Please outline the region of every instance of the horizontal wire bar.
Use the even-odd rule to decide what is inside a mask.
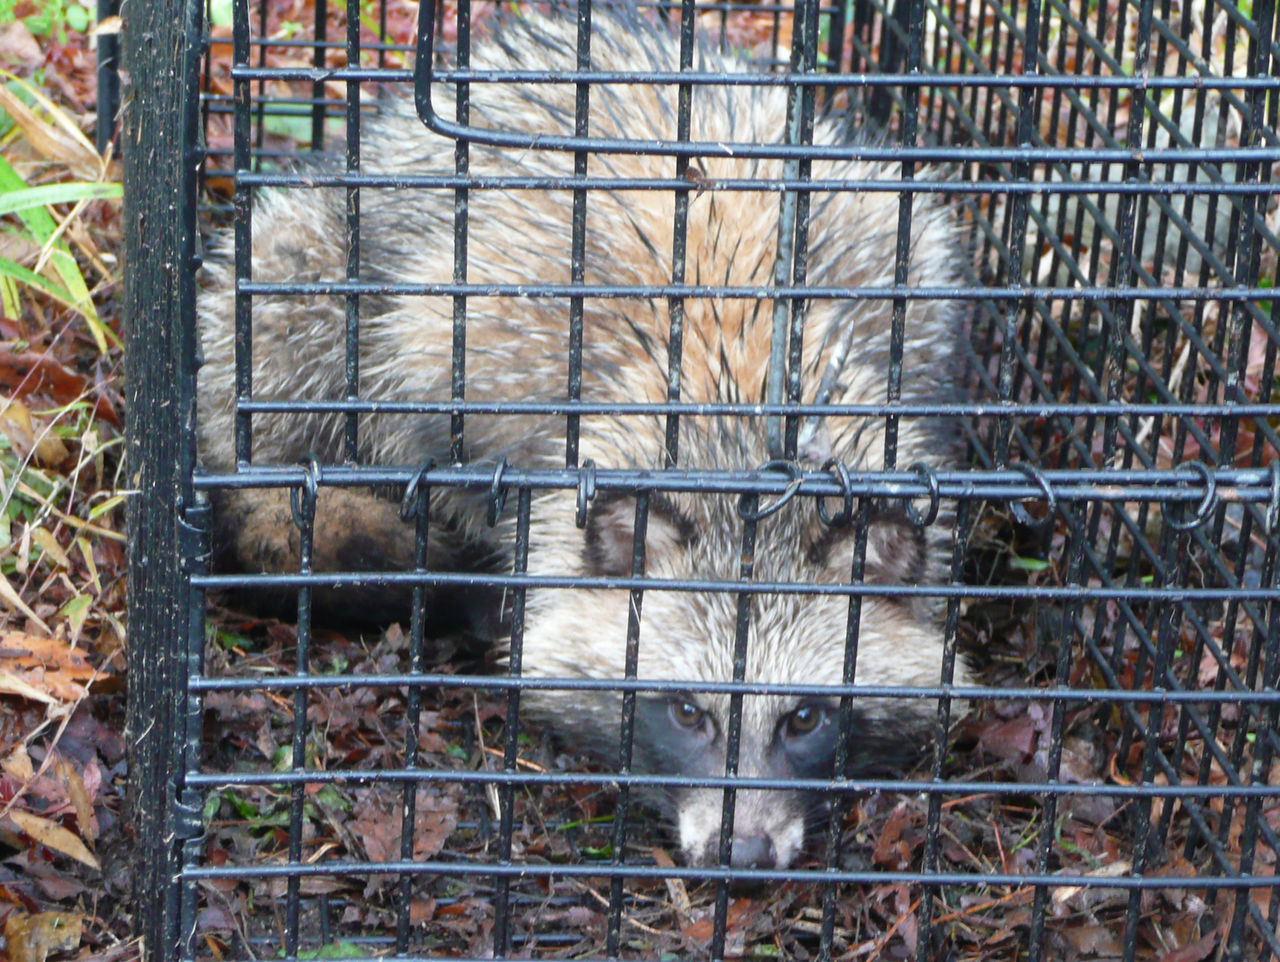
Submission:
[[[535,69],[480,69],[434,68],[431,73],[433,83],[557,85],[579,84],[606,85],[749,87],[877,88],[909,86],[920,90],[974,88],[1121,90],[1126,91],[1204,90],[1280,91],[1280,78],[1267,76],[1246,77],[1157,75],[1141,76],[1051,74],[966,74],[874,73],[754,73],[689,70],[579,70],[566,67]],[[412,84],[415,75],[409,68],[363,67],[265,67],[239,63],[231,65],[231,79],[320,82],[341,81]]]
[[[466,675],[431,673],[386,673],[353,675],[342,674],[271,676],[188,676],[188,689],[193,692],[228,691],[289,691],[297,689],[371,688],[416,686],[447,689],[588,691],[687,694],[704,693],[762,696],[899,699],[934,699],[944,696],[967,701],[1064,702],[1076,707],[1118,703],[1157,704],[1280,704],[1280,691],[1267,689],[1251,691],[1238,687],[1229,690],[1037,688],[1002,686],[814,684],[619,678],[598,679],[493,675]]]
[[[716,494],[792,494],[812,498],[859,497],[914,499],[929,497],[935,480],[939,500],[1138,502],[1190,505],[1203,503],[1210,484],[1216,499],[1229,502],[1269,504],[1278,493],[1270,470],[1204,468],[1204,475],[1188,470],[1051,470],[1038,472],[1035,481],[1017,470],[932,471],[927,478],[909,471],[850,471],[847,484],[828,473],[807,472],[798,478],[779,472],[753,471],[598,469],[591,472],[597,491]],[[472,464],[467,466],[416,468],[322,466],[317,481],[331,487],[403,486],[415,481],[429,486],[488,490],[496,484],[503,489],[566,490],[580,487],[585,469],[526,469]],[[235,473],[201,474],[195,477],[196,489],[205,491],[291,487],[307,483],[309,475],[303,468],[282,467],[246,467]]]
[[[186,776],[187,785],[204,789],[243,787],[284,787],[298,785],[340,785],[407,782],[472,785],[562,786],[567,784],[597,787],[682,788],[751,790],[839,795],[880,792],[963,797],[974,795],[1012,796],[1017,795],[1130,799],[1155,797],[1174,798],[1257,798],[1280,799],[1280,786],[1254,785],[1164,785],[1153,783],[1126,785],[1095,783],[947,781],[931,782],[882,778],[815,779],[732,776],[693,776],[608,772],[478,771],[422,768],[372,770],[366,769],[264,772],[189,772]]]
[[[1073,874],[1015,873],[910,872],[885,870],[866,871],[794,869],[778,870],[714,867],[681,867],[596,863],[528,863],[421,861],[396,861],[371,863],[340,861],[290,865],[186,866],[180,875],[183,879],[197,881],[224,879],[394,875],[428,876],[483,875],[522,879],[555,878],[609,878],[680,879],[688,881],[794,882],[892,885],[918,883],[953,886],[990,885],[1138,889],[1177,889],[1200,888],[1218,890],[1280,887],[1280,875],[1186,876],[1097,876]]]
[[[1201,403],[1104,401],[1086,402],[965,401],[915,402],[901,401],[879,404],[710,402],[634,402],[574,400],[471,400],[449,399],[413,401],[352,399],[340,400],[243,400],[238,401],[238,411],[252,413],[530,414],[596,416],[663,416],[667,415],[764,417],[785,415],[847,417],[1012,417],[1029,418],[1130,417],[1263,418],[1280,417],[1280,403],[1248,402]],[[1083,471],[1091,477],[1111,474],[1106,468]]]
[[[895,300],[912,301],[956,300],[988,302],[1040,299],[1071,301],[1207,301],[1244,302],[1272,300],[1276,296],[1274,288],[1242,286],[1221,289],[1201,286],[1110,286],[1070,287],[1021,285],[999,286],[960,285],[945,287],[911,286],[759,286],[672,284],[622,285],[618,284],[526,283],[382,283],[333,280],[301,283],[240,280],[236,284],[237,293],[252,295],[352,295],[542,298],[655,299],[661,298],[708,299],[778,299],[797,298],[814,300],[877,301]]]
[[[250,187],[317,189],[344,187],[384,187],[397,189],[549,190],[638,190],[670,191],[695,189],[699,192],[749,191],[756,192],[822,192],[975,194],[1090,195],[1107,194],[1149,196],[1272,196],[1279,191],[1273,183],[1193,181],[1125,181],[1080,179],[1071,182],[991,179],[982,181],[853,179],[741,178],[707,178],[693,183],[686,179],[657,177],[649,178],[569,175],[550,176],[423,174],[416,175],[327,172],[323,174],[237,171],[233,182]],[[304,116],[300,113],[279,112],[285,116]],[[315,103],[303,99],[299,105]]]
[[[1280,588],[1105,587],[1101,586],[998,586],[874,584],[856,585],[758,581],[744,582],[662,578],[491,574],[422,571],[368,572],[345,572],[236,575],[191,575],[191,586],[207,590],[222,590],[245,587],[283,589],[377,585],[411,587],[415,585],[482,587],[513,589],[638,590],[688,593],[762,595],[1009,600],[1077,600],[1081,601],[1138,600],[1184,604],[1214,601],[1280,601]]]

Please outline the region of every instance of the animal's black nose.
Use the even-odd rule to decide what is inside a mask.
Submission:
[[[735,836],[732,849],[731,865],[736,868],[770,869],[776,867],[776,851],[771,838],[767,835],[753,835],[749,836]]]

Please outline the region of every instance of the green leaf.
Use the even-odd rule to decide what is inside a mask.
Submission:
[[[0,194],[0,215],[15,213],[33,208],[40,208],[48,205],[106,198],[118,198],[122,196],[122,184],[116,183],[71,182],[8,190]]]
[[[211,25],[219,27],[230,28],[233,24],[234,0],[212,0],[210,7],[210,19]]]
[[[74,307],[74,302],[71,294],[64,289],[48,281],[41,276],[7,258],[0,257],[0,274],[13,280],[38,289],[65,306]]]
[[[1046,570],[1050,567],[1050,563],[1046,560],[1016,556],[1012,556],[1009,560],[1010,566],[1017,569],[1034,573]]]
[[[64,284],[65,294],[57,299],[82,315],[86,320],[99,349],[103,354],[108,350],[107,339],[118,340],[100,321],[81,272],[65,241],[60,236],[55,240],[57,225],[51,215],[42,207],[28,207],[14,211],[26,226],[33,240],[43,246],[53,243],[48,260]],[[0,198],[31,189],[17,172],[4,158],[0,156]],[[52,296],[56,296],[44,285],[36,285]],[[13,277],[12,271],[5,270]]]
[[[84,7],[73,4],[67,8],[65,17],[66,23],[71,29],[77,32],[84,33],[89,25],[90,21],[90,17],[88,12]]]

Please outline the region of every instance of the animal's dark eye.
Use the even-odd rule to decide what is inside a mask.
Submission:
[[[670,709],[671,716],[675,723],[681,727],[692,730],[700,728],[706,720],[706,712],[695,704],[689,701],[671,702]]]
[[[803,705],[785,717],[785,732],[788,737],[797,737],[807,735],[815,731],[823,725],[827,718],[827,713],[824,708],[814,705]]]

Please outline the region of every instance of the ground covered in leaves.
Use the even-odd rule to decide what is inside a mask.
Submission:
[[[118,288],[120,216],[117,164],[91,146],[96,100],[89,8],[77,0],[0,0],[0,202],[9,201],[0,220],[0,683],[0,915],[6,955],[20,962],[129,958],[127,833],[119,820],[124,781],[124,551],[121,504]],[[725,947],[730,955],[811,958],[826,923],[842,959],[915,958],[924,897],[951,960],[1014,960],[1032,922],[1034,888],[973,882],[930,894],[899,881],[842,889],[825,917],[822,889],[798,884],[730,893]],[[493,951],[495,881],[481,874],[418,878],[405,894],[394,875],[312,876],[301,885],[308,953],[389,953],[402,895],[417,951],[480,957]],[[1135,646],[1111,648],[1122,616],[1113,605],[1089,605],[1073,628],[1056,607],[973,603],[961,619],[961,647],[982,662],[985,683],[1105,687],[1096,657],[1074,651],[1068,679],[1057,679],[1058,644],[1066,632],[1095,637],[1123,687],[1150,686],[1149,668]],[[1148,870],[1170,877],[1194,876],[1209,867],[1177,802],[1144,808],[1091,794],[1057,808],[1048,870],[1105,879],[1130,873],[1138,819],[1160,824],[1167,840]],[[1040,796],[976,792],[943,799],[934,858],[940,872],[1024,874],[1035,870],[1045,826]],[[392,769],[404,765],[407,695],[394,687],[325,688],[308,702],[309,764],[319,771]],[[612,858],[614,793],[581,783],[512,793],[512,856],[549,865],[606,863]],[[987,703],[959,724],[943,774],[975,783],[1042,782],[1050,775],[1052,711],[1046,702],[1012,699]],[[400,858],[402,795],[398,786],[339,781],[309,788],[303,809],[304,859],[385,862]],[[516,951],[533,956],[600,953],[608,924],[609,880],[588,874],[511,883]],[[293,700],[261,690],[211,693],[206,700],[205,758],[211,771],[270,773],[289,767]],[[622,946],[628,956],[702,957],[712,938],[716,887],[658,879],[627,881]],[[501,769],[505,699],[445,685],[424,695],[417,746],[420,765],[462,773]],[[202,885],[197,946],[212,958],[279,954],[286,886],[274,880],[218,879]],[[1137,899],[1137,958],[1174,962],[1215,959],[1231,915],[1232,897],[1195,887],[1148,889]],[[853,870],[919,871],[928,848],[929,802],[924,794],[879,794],[853,799],[840,826],[844,866]],[[418,790],[412,858],[482,864],[495,858],[502,801],[492,789],[444,784]],[[210,792],[205,808],[207,865],[271,865],[288,856],[290,797],[272,787]],[[1064,782],[1130,784],[1142,778],[1143,746],[1112,705],[1073,706],[1066,714],[1056,776]],[[1059,887],[1047,893],[1047,946],[1053,959],[1117,959],[1131,899],[1127,890]],[[1063,584],[1063,530],[1030,541],[994,508],[973,529],[970,583]],[[297,654],[294,626],[218,608],[211,615],[208,674],[287,674]],[[404,670],[408,642],[401,627],[370,635],[321,630],[311,659],[318,671],[364,674]],[[1227,782],[1204,738],[1170,708],[1155,720],[1156,738],[1188,784]],[[215,106],[229,98],[230,3],[210,5],[211,55],[205,89]],[[520,737],[520,768],[532,772],[582,771],[585,763],[537,731]],[[1171,670],[1187,684],[1217,685],[1225,668],[1188,630]],[[288,40],[312,37],[313,0],[268,0],[267,34]],[[670,866],[669,840],[649,819],[628,832],[628,863]],[[749,11],[726,21],[733,44],[768,53],[773,16]],[[227,115],[214,109],[209,121],[210,198],[226,197],[227,183],[216,176],[231,142]],[[1243,850],[1244,806],[1208,803],[1223,848],[1237,860]],[[1221,612],[1209,612],[1228,669],[1244,673],[1255,638],[1246,625],[1224,637]],[[308,121],[274,114],[265,120],[265,148],[305,149]],[[389,0],[384,39],[404,45],[411,37],[417,10],[405,0]],[[1254,392],[1267,366],[1266,337],[1258,333],[1245,362]],[[271,49],[267,66],[311,66],[308,47]],[[451,650],[436,670],[473,668],[479,655]],[[1275,852],[1258,845],[1251,871],[1274,875]],[[1215,717],[1229,739],[1242,714],[1229,707]],[[403,50],[370,54],[393,67],[407,63]],[[1001,16],[988,4],[982,26],[994,37]],[[343,18],[331,8],[329,37],[343,37]],[[370,14],[365,39],[377,42],[383,26]],[[1183,356],[1178,376],[1206,383]],[[1268,889],[1252,894],[1264,914],[1273,910]],[[1280,820],[1273,806],[1261,816],[1278,831]]]
[[[119,289],[120,200],[118,164],[94,148],[95,60],[89,36],[94,9],[78,2],[0,2],[0,267],[0,634],[0,920],[7,956],[17,962],[40,962],[47,957],[114,959],[136,957],[122,900],[129,878],[125,834],[120,818],[125,772],[123,713],[125,568],[122,525],[120,340],[113,300]]]

